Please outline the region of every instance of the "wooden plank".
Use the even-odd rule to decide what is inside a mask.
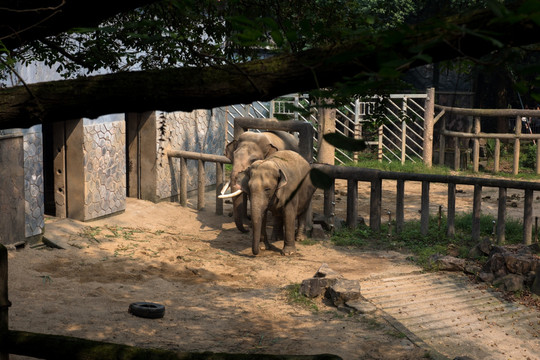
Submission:
[[[358,224],[358,181],[351,179],[347,180],[347,217],[346,221],[349,228],[355,229]]]
[[[454,138],[454,170],[459,171],[461,166],[461,159],[459,143],[459,138],[455,137]]]
[[[444,166],[445,162],[446,138],[444,132],[445,131],[441,131],[439,137],[439,165]],[[443,118],[441,122],[441,129],[445,130],[446,126],[446,118]]]
[[[8,320],[9,322],[8,309],[11,304],[8,298],[8,268],[7,249],[4,245],[0,244],[0,334],[7,334],[9,326]],[[9,360],[9,353],[3,350],[0,350],[0,360]]]
[[[447,214],[447,236],[451,238],[455,237],[455,214],[456,192],[456,183],[448,183],[448,202],[447,207],[448,205]]]
[[[506,210],[507,192],[507,188],[501,187],[499,189],[498,209],[497,228],[497,244],[503,245],[505,241],[505,232]]]
[[[396,185],[396,234],[402,232],[404,227],[404,196],[405,180],[397,180]]]
[[[473,172],[478,172],[479,168],[479,148],[480,150],[479,142],[479,138],[474,136],[473,141]],[[475,117],[474,120],[474,134],[477,135],[480,133],[480,117]]]
[[[524,207],[523,230],[523,243],[529,246],[532,242],[532,234],[533,212],[533,191],[526,188],[525,192]]]
[[[473,204],[473,208],[472,231],[472,240],[476,241],[480,240],[480,223],[481,207],[481,203],[482,185],[474,185]]]
[[[429,194],[430,182],[426,181],[422,181],[421,204],[421,231],[422,235],[427,235],[429,228]]]
[[[520,115],[516,117],[515,126],[515,133],[516,137],[514,141],[513,165],[513,175],[517,175],[519,171],[519,163],[520,145],[520,141],[519,137],[521,134],[521,128],[522,124]]]
[[[231,164],[231,160],[225,156],[221,155],[208,154],[188,151],[168,149],[166,151],[166,155],[169,157],[183,158],[195,160],[201,160],[207,162],[211,162]]]
[[[378,178],[371,181],[370,202],[370,228],[374,231],[379,231],[381,226],[381,219],[382,197],[382,179]]]

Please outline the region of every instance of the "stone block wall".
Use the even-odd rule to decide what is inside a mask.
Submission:
[[[211,110],[197,110],[190,112],[156,113],[157,137],[156,141],[157,153],[157,195],[159,199],[176,198],[180,191],[180,160],[176,158],[169,159],[164,154],[164,150],[168,147],[181,150],[223,155],[225,143],[225,128],[224,111],[219,109]],[[188,191],[196,189],[197,185],[197,161],[188,159]],[[216,184],[215,164],[211,163],[205,163],[206,186]]]
[[[126,146],[125,121],[112,121],[99,123],[85,122],[84,131],[83,159],[84,163],[84,220],[90,220],[125,210],[126,202]]]

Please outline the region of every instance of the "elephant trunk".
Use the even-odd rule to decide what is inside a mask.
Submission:
[[[253,233],[252,248],[252,252],[254,255],[258,255],[260,248],[260,242],[262,231],[266,231],[266,229],[262,229],[263,217],[263,211],[259,208],[254,208],[252,203],[252,217]]]
[[[239,231],[245,233],[249,231],[244,227],[243,220],[245,216],[244,211],[244,194],[241,194],[233,198],[233,211],[234,219],[236,226]]]

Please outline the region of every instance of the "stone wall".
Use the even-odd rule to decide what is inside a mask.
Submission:
[[[156,144],[158,157],[157,162],[157,194],[159,199],[175,199],[179,193],[180,179],[180,160],[176,158],[168,159],[164,154],[164,150],[168,147],[181,150],[223,155],[225,143],[225,113],[221,108],[211,110],[197,110],[190,112],[156,113],[157,139]],[[188,160],[188,191],[193,190],[197,187],[197,161]],[[215,164],[206,162],[205,166],[206,178],[206,185],[212,185],[216,183]]]
[[[126,168],[125,121],[111,121],[99,123],[85,122],[84,129],[84,143],[83,147],[84,165],[84,220],[90,220],[125,210],[126,202]]]
[[[44,229],[44,192],[43,159],[43,151],[41,126],[37,126],[25,131],[23,139],[24,159],[24,178],[25,200],[25,237],[40,236]]]

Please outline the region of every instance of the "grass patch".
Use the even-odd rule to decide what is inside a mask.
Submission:
[[[436,217],[430,217],[427,235],[422,235],[419,220],[405,222],[402,232],[396,235],[395,222],[382,224],[380,232],[375,232],[365,225],[354,229],[343,228],[332,235],[331,240],[335,245],[404,251],[410,252],[414,255],[411,260],[428,270],[431,269],[429,258],[435,254],[447,255],[451,249],[453,253],[458,253],[460,257],[467,257],[470,249],[477,244],[471,239],[472,226],[472,213],[456,214],[455,225],[455,237],[449,238],[446,234],[447,219],[444,215],[440,220]],[[516,244],[522,242],[522,225],[521,221],[506,219],[506,244]],[[493,227],[495,217],[488,215],[482,215],[480,219],[480,234],[481,238],[488,237],[494,240]]]
[[[295,305],[309,310],[313,312],[318,312],[319,308],[315,302],[302,294],[300,290],[301,284],[293,284],[286,287],[287,294],[287,300],[289,304]]]

